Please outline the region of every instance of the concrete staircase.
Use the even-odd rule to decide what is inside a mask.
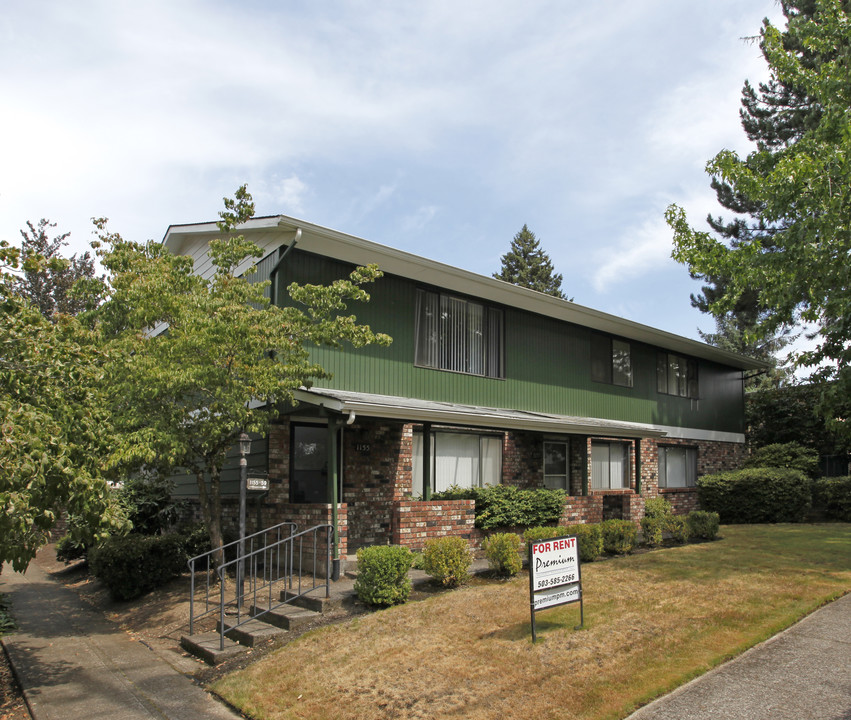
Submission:
[[[324,586],[316,589],[321,595],[305,594],[300,596],[288,590],[280,591],[280,602],[285,603],[270,610],[268,604],[260,601],[250,605],[238,616],[235,611],[227,610],[225,616],[224,649],[221,648],[221,619],[217,620],[215,631],[182,636],[180,644],[183,649],[211,665],[217,665],[262,643],[276,640],[285,641],[289,634],[303,630],[328,612],[339,607],[342,602],[340,588],[329,597],[324,596]]]

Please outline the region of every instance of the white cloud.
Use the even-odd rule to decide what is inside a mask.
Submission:
[[[618,287],[618,283],[641,275],[652,269],[670,261],[671,245],[671,232],[661,215],[646,218],[636,230],[620,238],[614,247],[602,248],[595,252],[593,265],[597,268],[593,275],[592,286],[600,293],[609,292]]]
[[[402,229],[406,232],[420,232],[432,221],[438,212],[438,207],[434,205],[426,205],[418,208],[415,213],[402,218]]]

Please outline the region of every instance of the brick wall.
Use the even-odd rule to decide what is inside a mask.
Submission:
[[[569,496],[565,499],[565,503],[561,517],[558,522],[560,526],[577,524],[594,523],[598,523],[602,521],[602,495],[591,495],[587,496]]]
[[[544,487],[543,474],[543,435],[518,431],[505,433],[503,445],[503,457],[502,484],[512,485],[524,488],[531,488]]]
[[[470,541],[474,532],[475,510],[475,501],[470,500],[419,501],[403,500],[394,503],[393,543],[406,546],[415,550],[421,550],[427,539],[455,535]]]

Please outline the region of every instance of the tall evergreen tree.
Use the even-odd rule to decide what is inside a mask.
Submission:
[[[749,140],[755,144],[759,152],[776,153],[794,144],[809,130],[817,126],[822,114],[821,104],[802,87],[773,75],[771,79],[755,88],[746,80],[743,87],[740,114],[742,126]],[[724,316],[717,319],[715,333],[700,333],[707,342],[770,362],[793,339],[788,328],[780,328],[770,337],[754,340],[755,329],[761,325],[767,311],[758,286],[732,289],[729,275],[692,272],[692,277],[705,281],[700,293],[691,295],[691,304],[705,313],[711,313],[711,307],[734,291],[735,300]],[[774,247],[774,235],[787,227],[783,220],[767,222],[763,212],[765,204],[750,197],[717,175],[712,177],[711,184],[720,205],[734,214],[732,218],[709,215],[707,221],[711,228],[734,249],[757,242],[768,250]],[[792,26],[811,20],[816,10],[815,0],[782,0],[780,6],[788,24]],[[799,55],[804,66],[814,67],[822,62],[824,53],[804,45],[797,33],[785,33],[782,39],[784,48]],[[789,374],[771,372],[770,377],[780,383]],[[766,173],[768,168],[755,168],[756,172]]]
[[[22,236],[21,259],[23,274],[13,281],[14,291],[20,296],[27,299],[48,319],[53,319],[57,313],[75,315],[86,308],[86,301],[80,297],[74,297],[70,290],[79,279],[93,279],[95,274],[94,261],[89,252],[66,259],[62,258],[60,252],[70,234],[66,232],[49,240],[48,230],[57,226],[46,219],[40,219],[37,227],[27,221],[28,230],[20,230]],[[41,258],[50,262],[27,263],[27,258]]]
[[[534,233],[525,225],[514,237],[509,250],[501,259],[501,272],[493,274],[493,277],[516,285],[532,289],[562,299],[569,300],[561,290],[563,276],[555,272],[552,262],[548,255],[541,247]]]

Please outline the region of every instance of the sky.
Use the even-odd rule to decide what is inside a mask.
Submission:
[[[67,254],[84,251],[92,237],[91,217],[108,217],[110,229],[131,240],[161,239],[169,225],[216,220],[223,200],[246,182],[259,215],[284,214],[480,273],[494,274],[514,235],[527,224],[564,278],[563,289],[577,303],[695,339],[715,324],[690,306],[689,295],[701,288],[671,257],[672,235],[663,218],[670,202],[685,207],[694,226],[706,228],[704,217],[719,210],[703,167],[720,149],[750,150],[737,116],[743,82],[765,80],[767,68],[753,39],[766,16],[780,24],[783,16],[773,0],[605,0],[601,2],[477,0],[364,1],[248,0],[74,0],[0,0],[0,238],[17,243],[25,223],[46,217],[71,234]]]

